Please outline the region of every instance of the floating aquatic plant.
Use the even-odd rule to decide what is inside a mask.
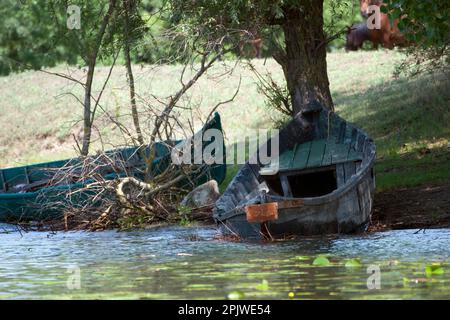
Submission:
[[[315,258],[312,264],[315,266],[329,266],[331,264],[328,258],[324,256],[317,256],[319,257]]]
[[[269,282],[266,280],[262,280],[262,282],[260,284],[256,285],[256,289],[258,290],[265,291],[269,290]]]
[[[354,259],[350,259],[346,261],[345,266],[346,268],[350,268],[361,267],[362,265],[360,261],[360,259],[356,258],[352,258]]]
[[[234,291],[230,293],[229,293],[227,297],[230,300],[238,300],[243,299],[245,298],[245,294],[241,291]]]
[[[444,270],[440,263],[433,263],[427,266],[426,267],[425,272],[427,277],[431,277],[435,275],[440,275],[444,274]]]

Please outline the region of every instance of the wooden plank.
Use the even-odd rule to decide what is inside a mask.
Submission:
[[[294,154],[293,150],[288,150],[284,152],[279,156],[279,170],[281,171],[290,169],[292,166],[292,161]]]
[[[328,135],[329,131],[328,123],[331,123],[332,119],[332,115],[327,112],[321,112],[321,117],[320,117],[322,121],[319,121],[318,126],[319,124],[319,137],[324,138],[326,139]]]
[[[345,182],[346,182],[356,173],[356,169],[355,162],[351,161],[352,162],[348,162],[344,164],[343,163],[344,168],[345,178]]]
[[[2,190],[5,192],[7,192],[7,185],[6,181],[4,177],[4,174],[2,170],[0,170],[0,177],[2,184]]]
[[[345,138],[346,132],[346,124],[345,122],[341,122],[339,128],[339,130],[336,142],[339,143],[343,143]]]
[[[248,194],[244,187],[241,183],[237,183],[234,194],[235,202],[240,203],[245,197]]]
[[[355,146],[355,150],[358,152],[362,152],[363,148],[366,138],[366,137],[363,133],[359,132],[356,145]]]
[[[325,148],[324,155],[322,161],[322,166],[328,166],[332,164],[332,153],[335,147],[334,139],[329,139],[331,140],[328,140]]]
[[[370,139],[366,139],[364,145],[363,151],[363,155],[364,157],[368,157],[370,154],[370,146],[371,142]]]
[[[333,137],[337,137],[339,130],[340,125],[342,121],[342,120],[335,115],[331,115],[331,119],[330,124],[331,128],[330,133],[330,138]]]
[[[26,167],[24,168],[25,174],[26,184],[30,185],[28,184],[30,184],[30,179],[28,171],[28,168]]]
[[[322,163],[322,165],[329,165],[343,162],[352,161],[362,160],[363,154],[356,152],[352,147],[351,149],[349,144],[337,144],[332,140],[327,142],[327,144]]]
[[[348,154],[350,146],[349,144],[336,144],[334,150],[332,150],[332,160],[331,158],[332,164],[334,164],[341,163],[347,161],[348,157]]]
[[[324,154],[326,146],[326,141],[327,140],[323,139],[322,140],[318,140],[314,141],[311,145],[311,149],[310,154],[307,165],[306,167],[309,168],[318,167],[322,165],[322,161],[324,157]]]
[[[355,147],[358,133],[357,129],[353,128],[351,129],[351,133],[350,144],[353,149]]]
[[[245,207],[246,218],[249,223],[261,223],[278,219],[278,202],[273,202],[271,203],[266,203],[262,204],[250,205]]]
[[[360,169],[362,164],[362,161],[356,161],[355,163],[356,171],[357,173]]]
[[[287,197],[292,197],[292,193],[287,176],[285,175],[280,175],[280,180],[282,187],[284,196]]]
[[[28,192],[34,189],[36,189],[47,186],[50,184],[51,180],[49,179],[46,179],[42,180],[27,184],[17,190],[23,192]]]
[[[299,170],[306,168],[310,154],[311,145],[311,141],[302,144],[297,147],[293,160],[293,162],[292,169]]]
[[[337,165],[336,166],[336,176],[337,184],[338,188],[344,185],[345,183],[345,175],[344,164],[339,164]]]
[[[363,153],[357,151],[352,148],[349,148],[348,152],[347,161],[354,161],[363,160]]]

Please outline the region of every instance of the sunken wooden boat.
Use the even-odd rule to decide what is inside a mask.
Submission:
[[[48,219],[53,219],[63,214],[63,210],[70,204],[71,208],[83,207],[88,199],[92,199],[92,192],[84,187],[95,180],[89,179],[67,181],[67,179],[61,180],[55,176],[66,170],[81,171],[85,169],[82,159],[78,158],[72,159],[49,162],[0,170],[0,222],[41,221]],[[99,168],[91,174],[101,175],[104,180],[111,180],[123,177],[132,176],[143,179],[145,166],[141,151],[136,146],[108,151],[104,154],[108,158],[108,162],[104,163],[101,158],[96,159]],[[201,184],[211,179],[215,179],[220,183],[225,179],[226,167],[225,163],[221,164],[202,165],[195,173],[195,177],[189,177],[189,186]],[[152,165],[154,176],[163,171],[171,162],[171,148],[184,141],[165,141],[154,144],[154,159]],[[221,119],[217,112],[212,119],[206,123],[202,130],[215,129],[222,131]],[[202,147],[204,148],[213,142],[204,142]],[[148,154],[152,151],[149,147],[143,151]]]
[[[257,154],[253,157],[256,161],[244,165],[215,204],[214,217],[223,232],[246,238],[282,238],[292,236],[302,236],[355,233],[365,231],[370,222],[375,185],[375,181],[373,168],[375,159],[375,146],[373,140],[363,131],[348,123],[333,112],[320,108],[297,115],[285,128],[279,131],[279,157],[266,166],[261,165]],[[267,141],[269,151],[272,138]]]

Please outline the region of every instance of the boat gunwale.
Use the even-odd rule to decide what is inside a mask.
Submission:
[[[90,179],[83,182],[79,182],[77,183],[58,186],[46,186],[39,189],[35,191],[30,192],[26,192],[20,193],[21,192],[9,193],[0,193],[0,200],[7,200],[23,198],[30,198],[34,197],[39,196],[48,192],[68,190],[74,189],[74,190],[82,188],[95,180]],[[111,174],[115,176],[105,176],[104,178],[107,180],[111,180],[119,176],[116,174]]]

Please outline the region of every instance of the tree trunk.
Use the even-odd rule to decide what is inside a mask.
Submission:
[[[84,126],[83,131],[83,138],[81,154],[83,156],[87,156],[89,152],[90,140],[91,142],[92,125],[94,120],[92,115],[91,108],[91,103],[92,87],[96,63],[98,55],[107,27],[114,12],[116,4],[116,0],[109,0],[109,6],[108,11],[104,17],[98,33],[97,38],[93,47],[90,51],[89,49],[87,56],[85,60],[88,64],[88,70],[85,87],[84,107],[83,118],[83,122]]]
[[[125,62],[127,71],[127,75],[130,93],[130,99],[132,115],[133,120],[137,136],[137,139],[141,147],[144,145],[144,141],[140,125],[139,116],[137,108],[135,92],[135,86],[134,77],[132,69],[130,51],[130,16],[132,9],[132,5],[129,0],[123,0],[124,8],[125,21],[124,26],[124,48]]]
[[[89,152],[89,148],[91,139],[92,126],[91,115],[91,100],[92,86],[95,68],[96,60],[96,56],[94,59],[90,58],[85,86],[84,108],[83,121],[83,137],[81,155],[83,156],[87,156]]]
[[[294,116],[301,112],[303,113],[315,108],[320,104],[325,108],[330,110],[334,109],[330,91],[327,71],[326,52],[326,38],[323,29],[323,1],[313,0],[304,0],[297,6],[284,8],[285,19],[281,25],[285,36],[285,52],[274,57],[282,66],[284,72],[292,103]]]

